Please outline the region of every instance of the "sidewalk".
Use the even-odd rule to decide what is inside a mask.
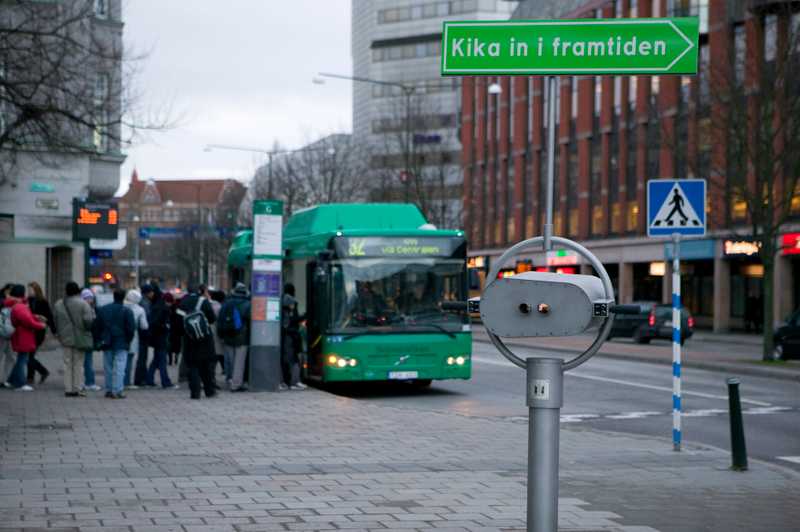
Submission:
[[[125,400],[105,400],[100,392],[85,399],[65,399],[55,371],[49,382],[32,393],[0,391],[0,530],[140,531],[369,530],[485,531],[524,530],[527,428],[526,420],[476,417],[409,409],[400,398],[390,407],[313,390],[272,394],[226,394],[211,400],[189,401],[187,390],[132,390]],[[684,452],[674,453],[668,440],[612,434],[566,426],[561,431],[561,492],[560,530],[636,532],[762,530],[793,531],[800,520],[799,474],[755,461],[748,473],[729,472],[729,454],[716,449],[688,445]],[[59,350],[43,354],[45,364],[56,370]]]
[[[800,360],[774,363],[766,363],[761,360],[761,339],[752,335],[736,334],[716,334],[708,332],[699,332],[687,341],[682,350],[682,365],[689,367],[745,375],[800,381]],[[669,365],[672,364],[672,350],[670,342],[663,342],[641,345],[626,339],[616,339],[603,345],[597,356]],[[577,354],[584,351],[594,339],[594,335],[580,335],[582,336],[559,338],[515,338],[504,341],[512,350],[514,346],[543,350],[559,353],[572,353]],[[487,343],[491,342],[482,324],[472,324],[473,341]],[[733,346],[744,346],[748,348],[746,353],[732,351]],[[720,348],[708,349],[708,343],[718,344]]]

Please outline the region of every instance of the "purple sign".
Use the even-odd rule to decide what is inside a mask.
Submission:
[[[262,272],[254,271],[252,279],[252,294],[255,296],[280,297],[281,288],[280,285],[280,272]]]

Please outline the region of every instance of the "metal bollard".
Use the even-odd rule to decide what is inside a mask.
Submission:
[[[727,380],[729,399],[729,410],[731,439],[732,461],[732,469],[738,471],[745,471],[748,469],[747,456],[740,399],[739,386],[740,382],[738,378],[729,378]]]

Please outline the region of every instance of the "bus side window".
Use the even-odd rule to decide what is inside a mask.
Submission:
[[[477,270],[473,268],[468,269],[469,285],[469,290],[480,290],[481,288],[480,276]]]

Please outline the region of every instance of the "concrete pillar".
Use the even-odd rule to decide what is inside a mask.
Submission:
[[[713,307],[713,332],[727,332],[730,327],[730,263],[722,258],[722,241],[717,241],[715,245],[713,298],[714,302]]]
[[[633,300],[633,264],[631,263],[619,262],[619,303],[624,304],[631,303]]]
[[[794,309],[793,292],[794,282],[790,259],[784,256],[777,256],[775,264],[775,269],[773,282],[774,292],[774,299],[773,303],[774,315],[774,320],[776,325],[783,321]]]

